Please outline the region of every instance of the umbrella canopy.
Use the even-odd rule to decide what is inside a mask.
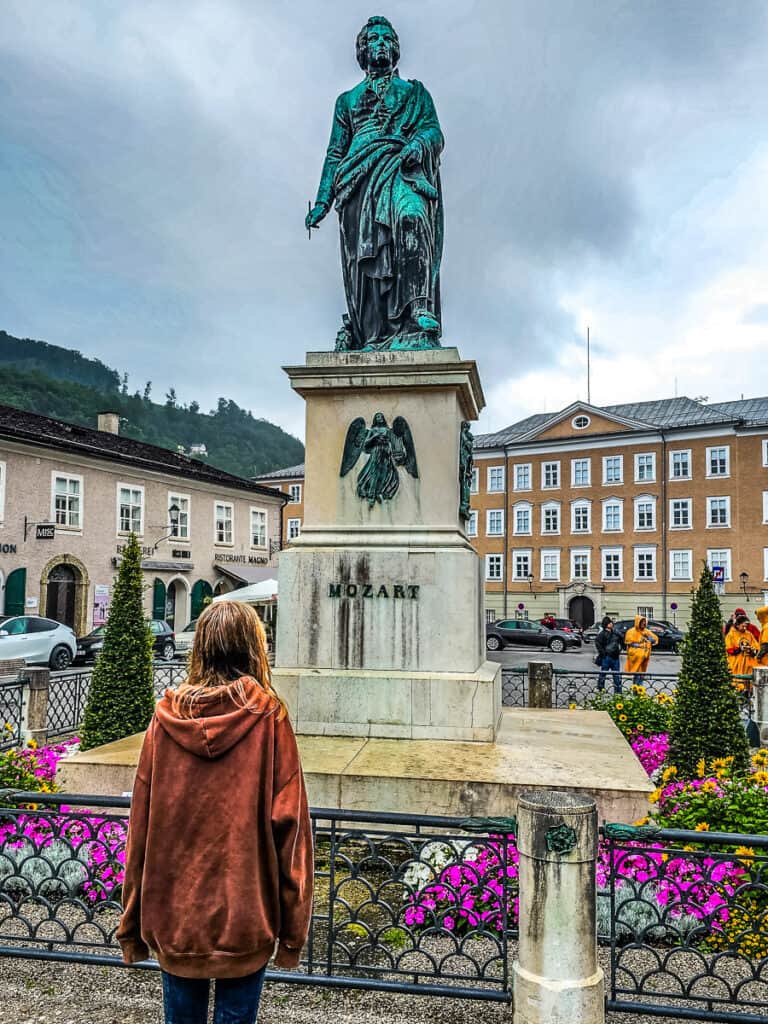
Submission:
[[[214,602],[234,600],[252,604],[265,602],[277,599],[278,591],[278,579],[267,579],[212,598]]]

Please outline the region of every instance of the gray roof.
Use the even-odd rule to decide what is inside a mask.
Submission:
[[[289,479],[298,478],[303,478],[305,470],[304,463],[281,469],[257,476],[254,479],[259,481]]]
[[[686,397],[677,397],[669,399],[632,403],[595,408],[602,412],[633,421],[639,426],[665,429],[742,422],[749,425],[768,424],[768,397],[705,405]],[[532,415],[498,432],[476,436],[475,449],[495,448],[514,443],[550,421],[556,421],[564,410],[557,413]]]

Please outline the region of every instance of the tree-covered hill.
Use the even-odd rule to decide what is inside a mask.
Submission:
[[[248,478],[303,461],[304,449],[300,441],[266,420],[258,419],[231,400],[220,398],[216,409],[207,414],[201,412],[196,402],[180,407],[171,388],[164,404],[151,402],[149,385],[140,393],[129,394],[126,379],[97,360],[87,359],[78,353],[40,342],[21,340],[0,332],[0,402],[43,415],[95,428],[98,412],[115,411],[121,416],[120,432],[126,436],[173,450],[181,446],[188,452],[192,445],[205,445],[208,454],[202,460],[226,471]],[[19,359],[9,358],[15,351]]]

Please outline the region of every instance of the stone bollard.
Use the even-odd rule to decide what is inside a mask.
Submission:
[[[761,746],[768,747],[768,667],[759,667],[754,670],[753,681],[755,708],[755,722],[759,730]]]
[[[553,663],[541,661],[530,661],[528,665],[529,699],[527,704],[531,708],[542,708],[551,709],[553,696]]]
[[[597,813],[594,799],[562,792],[533,792],[520,795],[517,814],[517,842],[519,853],[519,939],[518,960],[514,962],[514,1024],[603,1024],[605,1015],[603,971],[597,963],[596,897]]]
[[[25,668],[22,674],[24,680],[21,731],[21,739],[24,744],[31,739],[35,740],[38,745],[44,745],[47,739],[47,719],[50,681],[50,671],[46,668]]]

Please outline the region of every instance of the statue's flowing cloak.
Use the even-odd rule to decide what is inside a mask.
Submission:
[[[444,140],[429,92],[417,81],[403,83],[398,77],[387,93],[384,119],[364,115],[365,83],[339,97],[318,199],[328,202],[334,197],[339,214],[344,282],[352,329],[357,347],[381,344],[398,332],[407,309],[428,309],[440,320],[439,273],[443,240],[443,206],[438,163]],[[412,141],[419,142],[423,158],[416,169],[401,168],[401,151]],[[412,186],[422,178],[437,190],[438,199],[427,199]],[[403,231],[410,220],[411,240],[407,246]],[[419,251],[413,252],[414,222]]]

